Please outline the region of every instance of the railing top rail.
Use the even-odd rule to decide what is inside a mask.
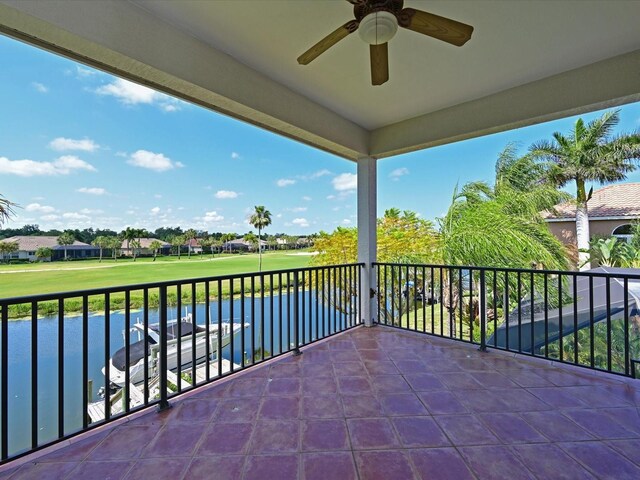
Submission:
[[[372,262],[372,266],[376,266],[430,268],[454,269],[458,270],[483,271],[543,274],[554,275],[577,276],[606,278],[610,278],[636,280],[640,280],[640,274],[609,272],[569,271],[557,270],[535,269],[521,269],[504,267],[472,266],[458,265],[436,264],[397,263],[385,262]]]
[[[270,270],[264,270],[260,272],[250,272],[234,274],[171,280],[159,282],[153,282],[105,287],[98,288],[33,295],[13,297],[0,298],[0,306],[30,303],[88,296],[116,293],[121,293],[155,288],[198,283],[231,280],[289,273],[314,271],[348,267],[364,267],[365,263],[349,263],[347,264],[339,264],[318,266],[302,267],[288,269]]]

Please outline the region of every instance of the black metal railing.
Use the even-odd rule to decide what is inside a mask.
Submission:
[[[635,376],[635,361],[640,359],[640,276],[624,269],[600,268],[585,272],[578,272],[416,264],[374,263],[378,306],[377,323],[476,344],[483,350],[489,347],[628,376]]]
[[[301,347],[361,324],[361,264],[348,264],[151,283],[15,298],[0,299],[0,461],[5,462],[154,404],[166,409],[171,397],[206,384],[288,352],[298,352]]]

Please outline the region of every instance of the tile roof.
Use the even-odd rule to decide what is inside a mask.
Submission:
[[[42,247],[57,249],[61,249],[64,248],[57,243],[58,236],[15,236],[0,240],[4,242],[18,242],[20,251],[34,251]],[[66,249],[95,248],[87,244],[76,240],[72,245],[66,247],[68,248]]]
[[[590,219],[605,217],[621,217],[640,218],[640,183],[622,183],[608,186],[595,191],[588,203],[588,213]],[[546,211],[542,213],[544,219],[560,219],[565,218],[574,220],[576,212],[576,204],[570,201],[555,206],[555,212]]]

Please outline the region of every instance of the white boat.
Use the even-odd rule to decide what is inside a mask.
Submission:
[[[195,328],[195,359],[196,365],[207,360],[207,330],[205,325],[193,325],[191,313],[187,315],[180,320],[180,339],[178,339],[178,320],[169,321],[167,325],[167,370],[178,371],[178,345],[180,345],[181,355],[180,372],[190,367],[192,362],[193,332]],[[131,327],[131,332],[137,334],[139,340],[129,345],[129,382],[135,385],[144,382],[144,366],[145,344],[148,343],[148,378],[152,378],[158,374],[159,348],[160,341],[159,324],[150,324],[146,333],[144,325],[139,320]],[[120,388],[125,385],[126,355],[126,349],[124,346],[111,357],[109,365],[109,377],[111,382]],[[222,333],[221,342],[222,347],[227,346],[230,342],[232,330],[234,335],[240,335],[244,328],[249,328],[249,323],[239,323],[221,322]],[[209,326],[209,356],[217,354],[218,346],[218,322],[211,322]],[[106,377],[106,368],[101,370]]]

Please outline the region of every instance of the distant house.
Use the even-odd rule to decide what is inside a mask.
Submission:
[[[19,250],[8,257],[11,259],[34,261],[38,260],[36,253],[39,248],[50,248],[54,251],[51,260],[61,260],[65,258],[65,247],[57,243],[58,236],[15,236],[1,240],[3,242],[17,242]],[[90,245],[76,240],[72,245],[66,245],[67,257],[72,259],[87,258],[95,257],[99,255],[99,249]]]
[[[200,244],[200,239],[193,238],[186,242],[184,246],[191,250],[191,253],[197,254],[201,254],[203,252],[203,248]]]
[[[232,251],[250,251],[257,250],[255,245],[243,239],[237,239],[226,242],[222,245],[222,250],[227,252]],[[259,240],[264,251],[267,244],[267,242],[263,240]]]
[[[615,236],[622,240],[630,239],[632,223],[640,221],[640,183],[626,183],[607,186],[594,192],[588,203],[589,229],[591,236]],[[575,221],[576,209],[575,202],[565,202],[554,207],[554,212],[543,212],[543,216],[553,234],[563,243],[577,248],[576,241],[576,225]]]
[[[142,255],[153,255],[153,251],[150,247],[151,243],[155,241],[161,242],[162,246],[157,253],[162,255],[166,255],[170,254],[171,244],[154,238],[141,238],[137,239],[140,243],[140,248],[135,248],[135,252],[137,256]],[[121,245],[121,255],[126,256],[133,256],[133,248],[131,245],[134,241],[132,240],[128,242],[124,240]],[[129,248],[127,248],[127,244],[129,244]]]

